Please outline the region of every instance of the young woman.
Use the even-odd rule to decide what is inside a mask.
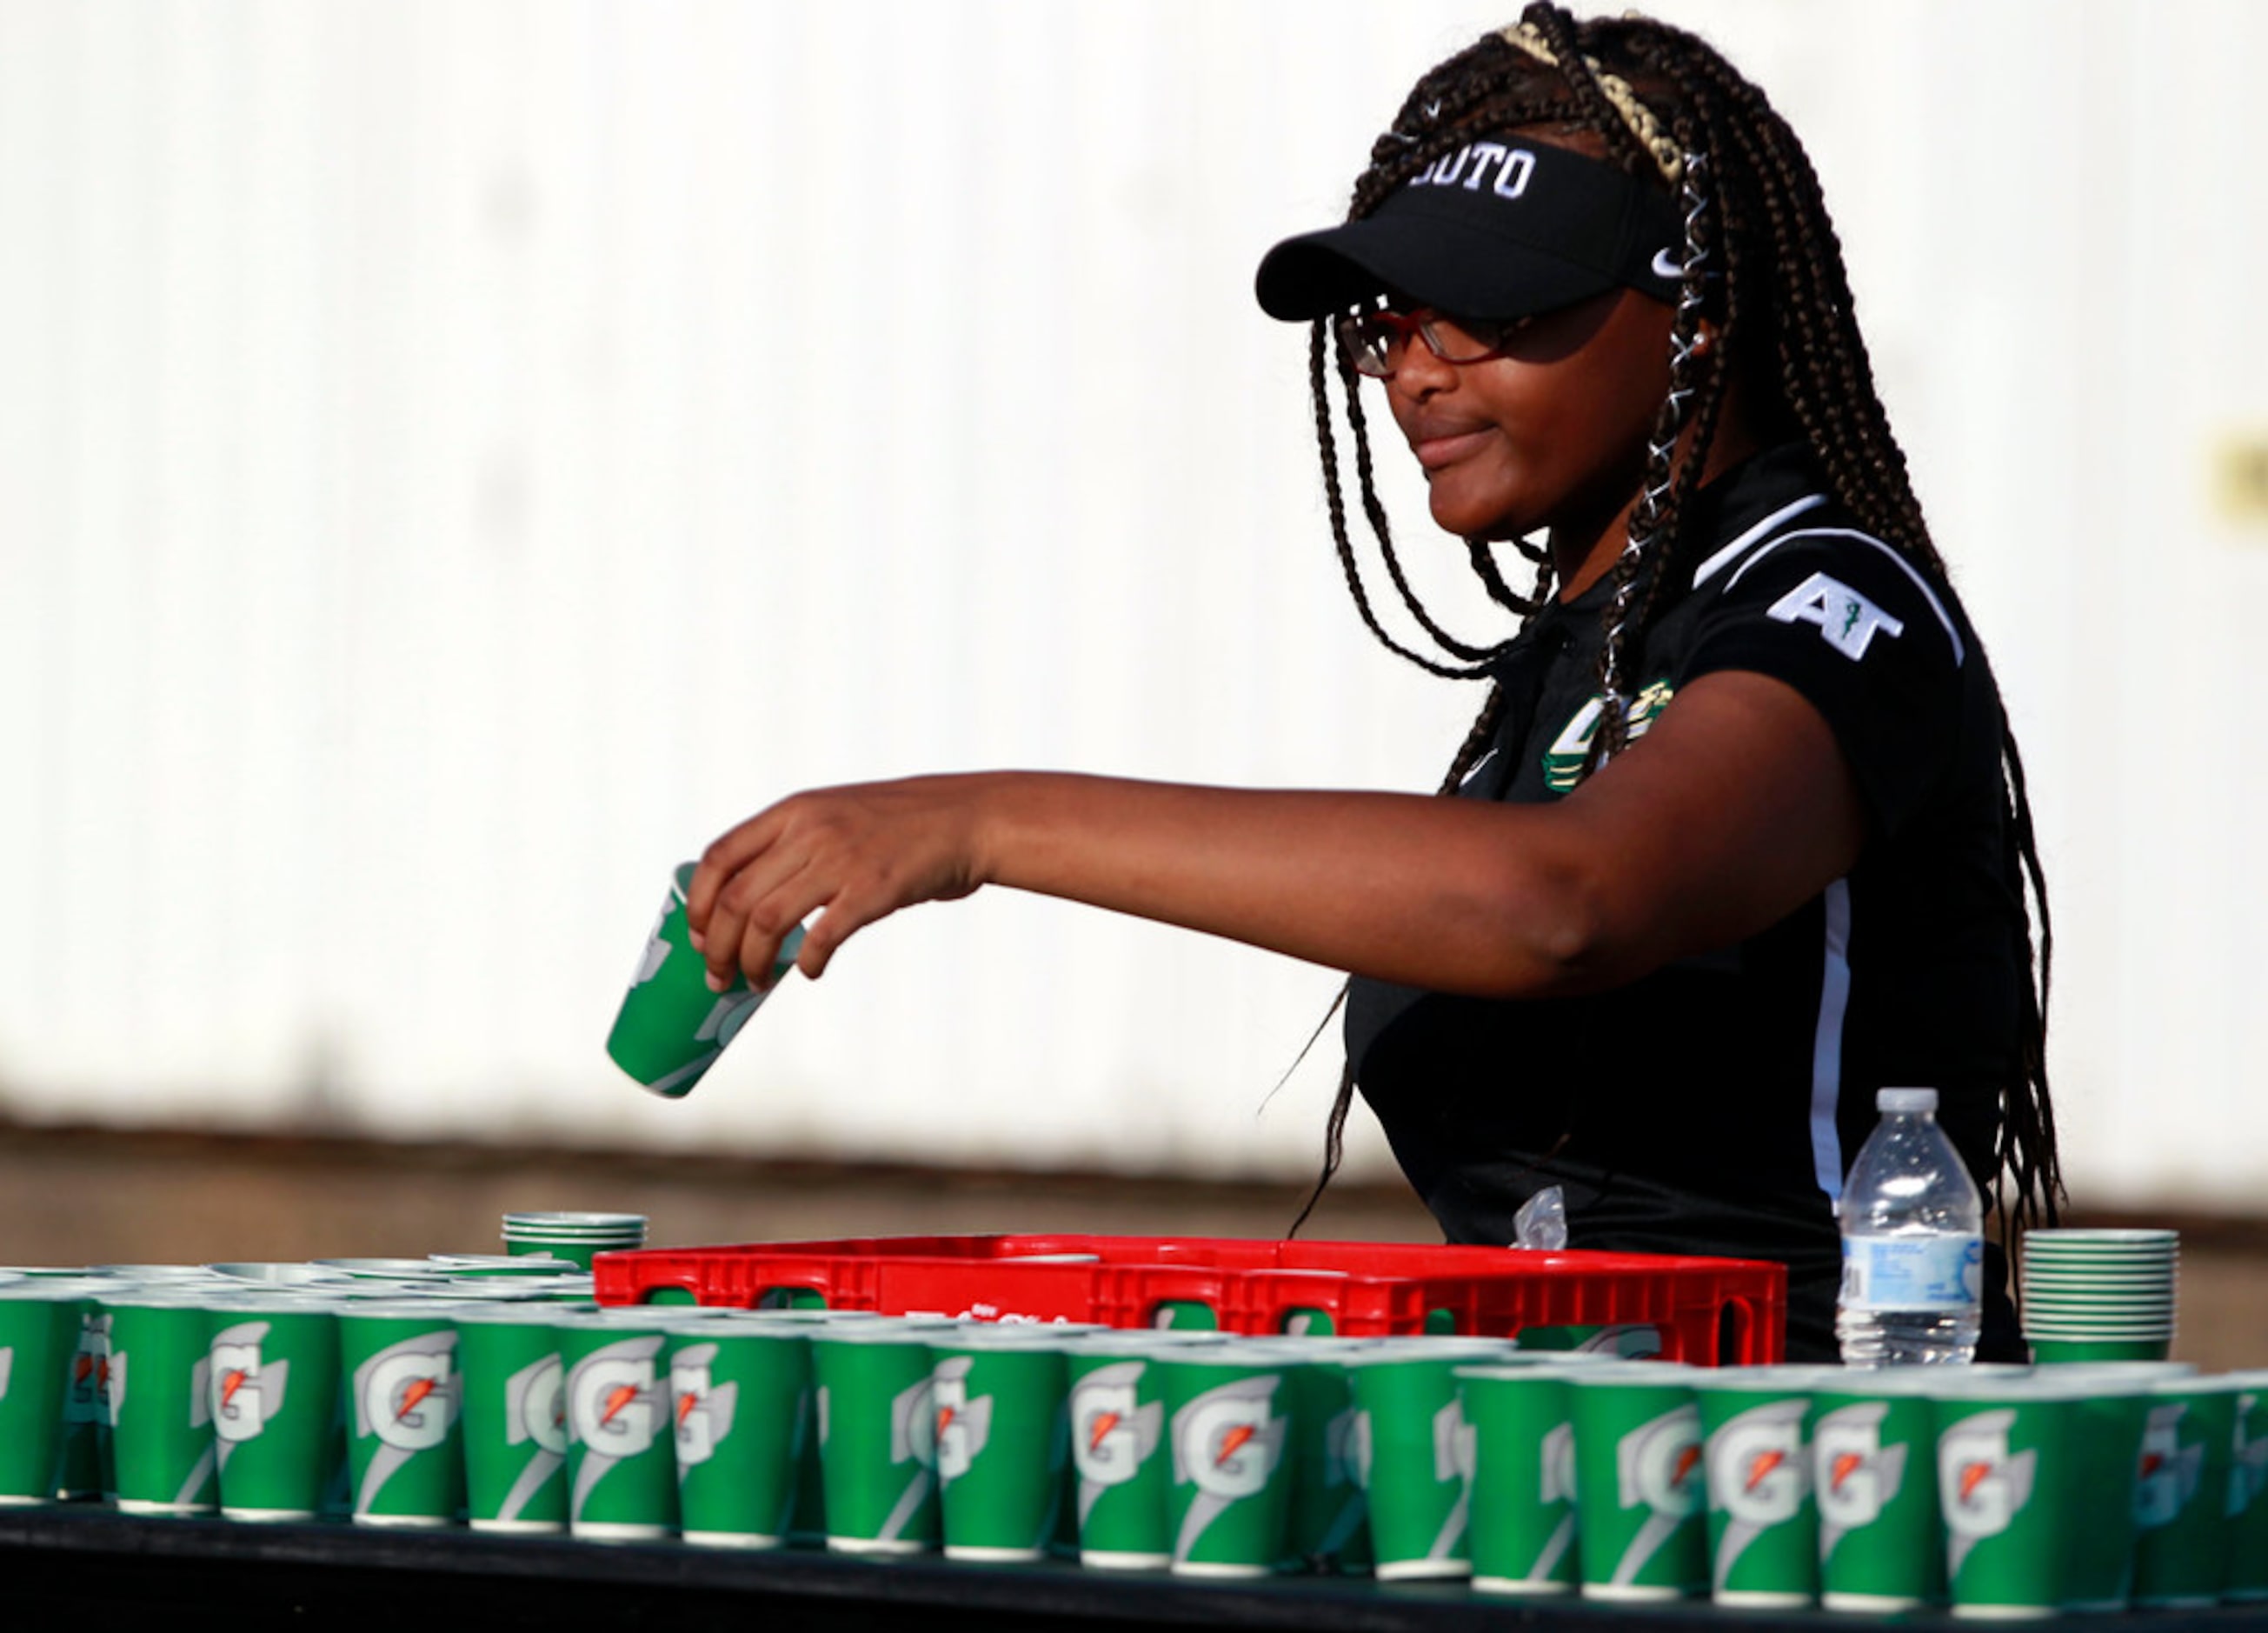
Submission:
[[[1410,1181],[1454,1241],[1506,1241],[1520,1205],[1545,1185],[1563,1188],[1572,1246],[1769,1258],[1790,1267],[1790,1356],[1831,1359],[1840,1246],[1832,1207],[1883,1085],[1937,1087],[1946,1128],[2007,1219],[2053,1214],[2060,1187],[2043,1061],[2048,919],[2020,764],[1983,651],[1946,579],[1877,396],[1830,222],[1803,148],[1756,89],[1694,36],[1640,18],[1588,22],[1540,4],[1424,77],[1375,147],[1345,225],[1279,244],[1261,265],[1257,293],[1271,315],[1310,321],[1314,408],[1334,533],[1357,606],[1381,640],[1432,669],[1492,682],[1439,796],[1211,789],[1028,772],[921,779],[796,794],[719,838],[696,874],[688,910],[713,972],[765,972],[786,929],[817,911],[799,964],[815,978],[850,934],[900,907],[1004,883],[1228,936],[1348,971],[1347,1070],[1327,1141],[1326,1181],[1354,1088],[1373,1105]],[[1379,391],[1425,475],[1432,515],[1523,626],[1499,648],[1460,646],[1410,595],[1372,479],[1364,389]],[[1375,617],[1348,538],[1332,381],[1354,446],[1359,500],[1399,594],[1448,661],[1400,647]],[[1984,1356],[2017,1351],[1999,1247],[1988,1251]],[[1535,563],[1533,595],[1515,595],[1497,564],[1499,545]],[[2042,950],[2036,985],[2026,886],[2039,903]]]

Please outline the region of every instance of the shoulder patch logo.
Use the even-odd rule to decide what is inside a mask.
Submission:
[[[1816,625],[1828,643],[1853,661],[1862,659],[1877,632],[1894,638],[1903,633],[1904,624],[1847,586],[1822,573],[1815,573],[1768,609],[1768,617],[1786,624],[1808,623]]]
[[[1546,750],[1543,761],[1546,787],[1556,795],[1572,792],[1580,780],[1582,769],[1604,712],[1603,698],[1595,694],[1579,709]],[[1627,739],[1633,743],[1642,737],[1674,696],[1674,690],[1666,680],[1657,680],[1641,690],[1626,707]]]

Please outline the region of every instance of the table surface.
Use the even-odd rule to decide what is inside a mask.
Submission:
[[[1849,1628],[1870,1622],[1818,1612],[1727,1612],[1699,1601],[1637,1607],[1477,1594],[1462,1585],[1377,1585],[1366,1579],[1285,1577],[1249,1583],[1197,1583],[1163,1574],[1086,1571],[1069,1564],[968,1565],[933,1556],[881,1562],[801,1549],[750,1553],[672,1544],[612,1545],[446,1530],[383,1530],[342,1524],[275,1525],[130,1517],[88,1504],[0,1510],[0,1603],[24,1613],[50,1607],[78,1625],[163,1615],[163,1626],[256,1627],[445,1621],[446,1627],[747,1629],[760,1622],[766,1633],[912,1627],[929,1633],[966,1629],[1009,1633],[1048,1628],[1300,1629],[1304,1633],[1463,1633],[1514,1626],[1620,1633],[1739,1627]],[[2116,1623],[2149,1630],[2268,1629],[2268,1604],[2189,1612],[2137,1612]],[[1889,1619],[1899,1629],[1976,1628],[1940,1615]]]

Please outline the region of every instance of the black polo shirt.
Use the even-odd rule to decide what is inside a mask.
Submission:
[[[1828,493],[1804,447],[1761,454],[1697,493],[1676,601],[1655,619],[1634,674],[1631,732],[1638,736],[1679,690],[1713,670],[1761,672],[1798,690],[1830,726],[1863,800],[1869,831],[1857,866],[1785,920],[1738,943],[1677,961],[1614,992],[1566,999],[1493,1001],[1355,980],[1345,1019],[1348,1056],[1405,1172],[1454,1242],[1506,1242],[1518,1206],[1546,1184],[1564,1187],[1573,1247],[1773,1258],[1791,1267],[1791,1354],[1829,1357],[1840,1249],[1832,1206],[1886,1085],[1937,1088],[1940,1118],[1982,1189],[1992,1175],[2002,1090],[2021,1085],[2021,1016],[2026,971],[2019,889],[2005,858],[2000,704],[1992,673],[1955,595],[1856,526]],[[1492,749],[1469,777],[1459,796],[1535,804],[1572,790],[1595,723],[1603,581],[1573,602],[1550,604],[1497,660],[1506,700]],[[1988,1326],[2012,1340],[1997,1249],[1988,1256]]]

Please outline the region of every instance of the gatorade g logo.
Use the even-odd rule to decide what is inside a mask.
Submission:
[[[443,1445],[454,1423],[460,1399],[461,1378],[453,1371],[454,1330],[417,1334],[382,1349],[357,1368],[351,1380],[355,1436],[379,1439],[355,1497],[355,1512],[368,1513],[393,1474],[416,1454]]]
[[[519,1519],[537,1493],[563,1463],[566,1447],[565,1409],[563,1370],[557,1355],[545,1355],[508,1377],[504,1385],[504,1431],[507,1448],[534,1445],[497,1511],[496,1519],[507,1522]]]
[[[2246,1422],[2260,1400],[2258,1395],[2248,1393],[2238,1394],[2232,1445],[2232,1459],[2225,1514],[2231,1519],[2245,1513],[2268,1487],[2268,1439],[2246,1439]]]
[[[939,1362],[933,1373],[932,1402],[935,1414],[935,1461],[940,1481],[947,1483],[968,1474],[988,1444],[993,1400],[990,1395],[970,1400],[966,1393],[966,1378],[974,1359],[968,1356],[953,1356]]]
[[[1822,573],[1815,573],[1774,603],[1766,616],[1785,624],[1808,623],[1816,626],[1831,647],[1854,661],[1862,659],[1877,632],[1894,639],[1903,633],[1904,624],[1845,585]]]
[[[1648,1517],[1615,1568],[1611,1580],[1616,1585],[1628,1585],[1636,1578],[1678,1528],[1699,1509],[1702,1496],[1700,1474],[1702,1460],[1697,1407],[1687,1403],[1623,1436],[1616,1447],[1618,1505],[1624,1510],[1647,1509]]]
[[[644,1336],[608,1344],[576,1363],[565,1378],[569,1442],[584,1444],[589,1450],[585,1457],[615,1460],[641,1455],[652,1447],[658,1425],[655,1357],[664,1341],[659,1336]]]
[[[925,1470],[934,1468],[938,1459],[933,1383],[925,1378],[899,1393],[892,1401],[891,1459],[893,1465],[912,1462]]]
[[[1163,1431],[1162,1403],[1138,1404],[1137,1387],[1146,1363],[1138,1359],[1108,1363],[1083,1377],[1071,1389],[1069,1408],[1072,1458],[1079,1479],[1079,1506],[1082,1523],[1104,1490],[1130,1481],[1158,1448]]]
[[[1559,1423],[1546,1433],[1540,1445],[1540,1479],[1539,1501],[1545,1504],[1575,1502],[1577,1495],[1575,1447],[1572,1423]]]
[[[1813,1461],[1821,1526],[1821,1558],[1828,1558],[1845,1533],[1872,1525],[1901,1490],[1909,1447],[1902,1443],[1884,1448],[1880,1440],[1881,1424],[1890,1408],[1886,1401],[1856,1403],[1822,1415],[1815,1428]]]
[[[2205,1450],[2202,1445],[2182,1445],[2179,1430],[2186,1409],[2180,1401],[2154,1406],[2150,1411],[2139,1452],[2133,1513],[2138,1528],[2150,1530],[2174,1523],[2197,1494],[2202,1480]]]
[[[512,1375],[505,1383],[505,1431],[507,1446],[517,1447],[532,1442],[542,1452],[563,1459],[566,1450],[566,1434],[563,1369],[556,1354],[541,1357]]]
[[[77,1349],[73,1358],[65,1396],[64,1417],[68,1426],[109,1422],[107,1404],[111,1316],[90,1314],[83,1319]]]
[[[576,1363],[565,1376],[568,1440],[585,1446],[571,1496],[571,1522],[579,1516],[593,1489],[619,1461],[645,1454],[653,1445],[660,1418],[657,1393],[655,1358],[665,1341],[656,1334],[626,1339],[604,1346]]]
[[[1174,1559],[1184,1562],[1213,1520],[1232,1504],[1263,1491],[1282,1459],[1287,1437],[1287,1421],[1271,1415],[1270,1405],[1281,1376],[1264,1374],[1234,1380],[1205,1391],[1174,1414],[1170,1431],[1174,1484],[1191,1483],[1198,1488],[1175,1543]]]
[[[1543,762],[1546,787],[1554,794],[1568,794],[1577,784],[1604,713],[1604,698],[1594,695],[1581,706],[1547,749]],[[1643,736],[1675,694],[1667,680],[1658,680],[1644,688],[1625,707],[1627,739],[1633,743]]]
[[[224,1470],[234,1445],[256,1437],[284,1405],[290,1369],[288,1359],[263,1366],[260,1344],[271,1327],[266,1321],[254,1321],[224,1328],[212,1338],[208,1355],[209,1410],[217,1437],[219,1464]]]
[[[1950,1535],[1948,1575],[1956,1575],[1968,1554],[1977,1542],[2004,1532],[2029,1501],[2036,1478],[2036,1452],[2010,1452],[2007,1440],[2017,1414],[2011,1408],[1982,1413],[1954,1426],[1940,1437],[1937,1451],[1940,1508]]]
[[[1764,1531],[1793,1519],[1811,1483],[1801,1437],[1802,1419],[1808,1402],[1800,1399],[1764,1404],[1736,1415],[1710,1437],[1706,1450],[1709,1507],[1730,1516],[1714,1559],[1717,1585],[1723,1589],[1742,1553]]]
[[[714,1384],[710,1374],[718,1347],[712,1343],[691,1345],[679,1351],[671,1362],[670,1384],[674,1401],[674,1443],[681,1482],[691,1468],[711,1459],[718,1445],[732,1433],[737,1400],[738,1383]]]

